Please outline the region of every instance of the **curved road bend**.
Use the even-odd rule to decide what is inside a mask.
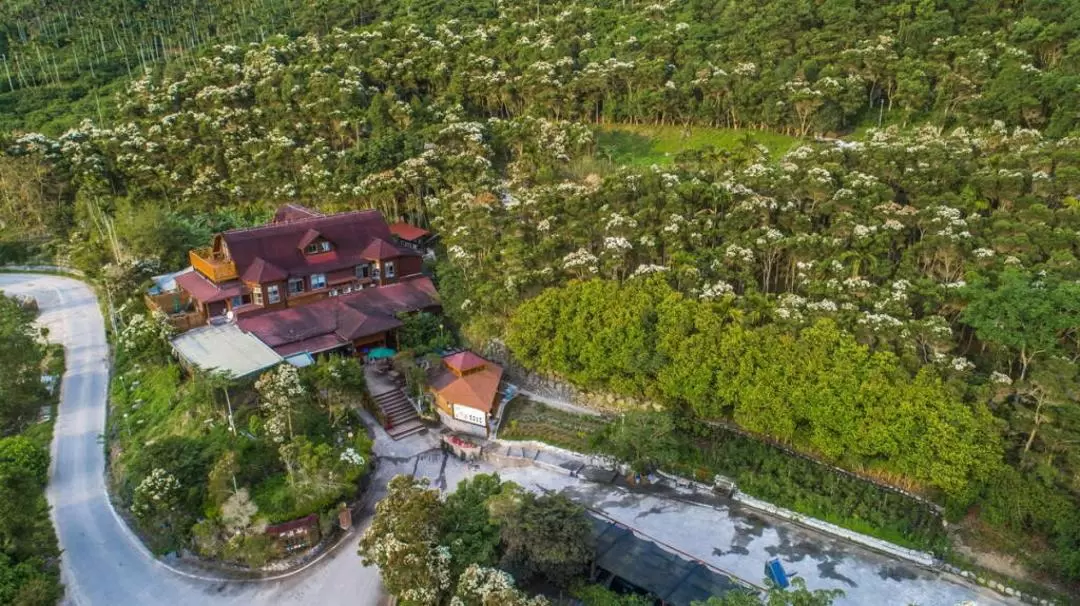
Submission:
[[[270,582],[212,582],[185,577],[170,571],[150,555],[113,512],[107,500],[104,472],[105,460],[101,438],[105,428],[109,371],[108,352],[103,319],[93,290],[84,283],[64,277],[30,274],[0,274],[0,291],[35,296],[41,309],[40,323],[50,329],[50,339],[63,344],[66,354],[66,367],[52,449],[52,466],[48,497],[62,550],[62,572],[67,604],[113,606],[166,604],[173,606],[216,604],[285,606],[299,604],[373,606],[379,603],[382,592],[377,569],[362,567],[353,544],[343,545],[323,562],[287,579]]]

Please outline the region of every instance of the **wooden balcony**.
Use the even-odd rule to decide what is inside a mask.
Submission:
[[[164,313],[169,324],[180,333],[205,324],[206,320],[202,313],[196,310],[193,302],[183,291],[176,293],[168,293],[157,295],[144,294],[147,306],[150,310]]]
[[[236,279],[237,275],[235,263],[220,253],[215,253],[209,248],[189,250],[189,260],[194,269],[215,283]]]

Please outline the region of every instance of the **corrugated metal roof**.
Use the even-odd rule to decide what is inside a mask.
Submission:
[[[177,354],[190,364],[202,370],[223,372],[232,378],[241,378],[255,374],[281,363],[283,358],[254,336],[243,331],[232,322],[219,325],[209,325],[191,330],[178,336],[172,340],[172,345]]]

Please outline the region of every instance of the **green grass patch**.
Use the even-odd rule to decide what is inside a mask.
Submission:
[[[772,159],[777,159],[798,143],[800,139],[768,131],[699,127],[685,128],[678,126],[633,125],[606,125],[599,128],[596,134],[597,154],[617,165],[644,166],[671,164],[678,154],[685,151],[700,150],[710,147],[720,150],[735,151],[750,143],[763,145],[768,148]]]
[[[499,434],[499,438],[518,441],[534,440],[580,452],[590,452],[594,450],[590,443],[590,436],[599,431],[607,422],[604,418],[569,413],[519,396],[509,404]]]

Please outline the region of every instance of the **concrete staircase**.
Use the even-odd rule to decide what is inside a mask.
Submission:
[[[402,390],[395,389],[373,396],[375,402],[383,414],[385,430],[392,439],[399,440],[407,436],[425,431],[426,427],[420,419],[414,407]]]

